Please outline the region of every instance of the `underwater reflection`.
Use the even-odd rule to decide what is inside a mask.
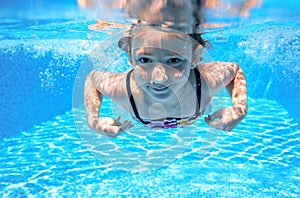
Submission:
[[[132,23],[141,23],[151,25],[157,25],[174,29],[187,33],[199,33],[199,27],[206,28],[215,28],[230,25],[224,22],[220,22],[219,19],[224,19],[232,17],[239,17],[248,18],[252,9],[256,8],[260,8],[263,3],[263,0],[242,0],[238,1],[232,0],[117,0],[113,1],[101,0],[78,0],[79,7],[89,9],[95,13],[110,10],[110,11],[118,9],[123,10],[125,17],[132,19]],[[108,12],[103,14],[109,15]]]
[[[249,17],[251,9],[256,8],[260,8],[263,2],[263,0],[245,0],[235,1],[231,0],[227,1],[223,0],[203,0],[203,7],[210,9],[218,9],[219,11],[220,12],[216,15],[223,16],[219,14],[222,13],[223,13],[227,15],[238,16],[245,17]]]

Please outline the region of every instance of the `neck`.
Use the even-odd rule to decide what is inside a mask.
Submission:
[[[146,92],[140,91],[143,93],[136,97],[136,104],[138,108],[139,113],[142,118],[146,118],[157,119],[169,117],[187,117],[195,114],[195,102],[197,101],[195,91],[195,89],[189,81],[178,90],[174,90],[176,93],[167,99],[163,100],[156,101],[150,96]]]
[[[138,111],[138,112],[142,118],[153,119],[157,119],[169,117],[186,117],[191,116],[195,114],[195,108],[197,100],[196,93],[196,88],[194,87],[195,83],[195,78],[192,72],[188,81],[182,86],[178,90],[174,90],[174,94],[166,99],[156,101],[142,89],[137,85],[134,79],[132,79],[131,84],[132,91]],[[133,74],[131,78],[134,78]]]

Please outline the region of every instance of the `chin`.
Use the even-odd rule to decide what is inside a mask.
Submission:
[[[149,86],[147,89],[147,91],[149,95],[155,102],[162,103],[166,103],[168,102],[176,96],[174,92],[171,88],[167,87],[159,89],[154,88]]]

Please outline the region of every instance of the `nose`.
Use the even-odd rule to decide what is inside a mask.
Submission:
[[[158,63],[154,68],[152,72],[152,83],[155,82],[162,82],[167,80],[168,78],[166,74],[166,71],[164,67],[161,63]]]

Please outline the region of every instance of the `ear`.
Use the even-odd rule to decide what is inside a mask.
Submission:
[[[121,38],[118,42],[118,47],[125,51],[125,52],[129,53],[131,47],[130,45],[131,37],[125,37]]]

